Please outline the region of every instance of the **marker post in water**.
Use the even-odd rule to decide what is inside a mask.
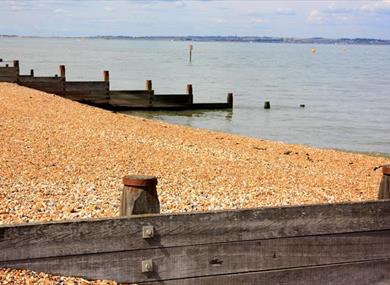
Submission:
[[[192,61],[192,54],[193,46],[191,43],[189,46],[189,63],[193,62]]]

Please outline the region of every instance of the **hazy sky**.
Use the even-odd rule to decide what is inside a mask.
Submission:
[[[159,0],[153,1],[140,0],[118,1],[46,0],[0,0],[0,34],[36,35],[41,36],[80,36],[103,35],[155,36],[168,35],[238,35],[298,37],[313,37],[317,36],[334,38],[345,37],[366,37],[390,39],[390,0],[364,1],[322,1],[318,0],[262,1],[214,1],[210,0],[188,1]]]

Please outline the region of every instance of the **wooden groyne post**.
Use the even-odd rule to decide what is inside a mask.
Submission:
[[[59,72],[61,80],[62,86],[61,88],[62,96],[66,96],[66,70],[65,65],[59,65]]]
[[[388,199],[390,199],[390,164],[383,166],[383,176],[380,185],[378,198],[381,200]]]
[[[234,107],[233,106],[233,93],[228,93],[227,96],[227,102],[230,108]]]
[[[156,186],[158,182],[155,176],[134,175],[131,175],[123,177],[123,182],[124,186],[122,192],[121,201],[120,216],[130,216],[139,214],[143,214],[160,213],[160,205],[157,193]]]
[[[193,89],[192,84],[187,84],[186,91],[186,92],[189,97],[188,102],[189,104],[193,104]]]
[[[19,60],[14,60],[13,63],[13,68],[14,66],[17,70],[17,75],[19,76],[20,73]]]
[[[104,70],[103,73],[103,81],[105,82],[106,86],[106,99],[109,100],[110,98],[110,91],[109,76],[109,72],[108,70]]]
[[[148,92],[149,100],[149,106],[152,106],[153,104],[153,96],[154,94],[152,84],[152,80],[146,80],[145,83],[145,88]]]

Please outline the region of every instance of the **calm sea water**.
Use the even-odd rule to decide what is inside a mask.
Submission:
[[[111,89],[143,89],[145,79],[152,79],[155,93],[184,93],[187,82],[193,84],[195,102],[225,102],[227,92],[235,93],[233,111],[172,112],[134,113],[139,115],[175,123],[268,139],[315,146],[365,152],[376,152],[390,154],[390,46],[359,46],[283,44],[229,43],[194,43],[193,64],[188,63],[188,42],[109,40],[52,39],[0,39],[0,58],[20,59],[22,73],[27,73],[33,67],[36,75],[47,75],[58,73],[58,64],[67,65],[67,78],[71,80],[100,80],[104,69],[110,69]],[[271,110],[263,110],[263,103],[268,99],[271,103]],[[310,50],[314,47],[318,50],[314,55]],[[306,108],[300,108],[299,104],[305,104]]]

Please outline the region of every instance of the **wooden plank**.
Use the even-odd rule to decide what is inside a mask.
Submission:
[[[191,109],[212,110],[215,109],[231,109],[232,107],[233,106],[229,103],[195,103],[191,105]]]
[[[20,80],[20,84],[25,85],[23,84],[28,84],[30,83],[40,85],[38,84],[62,83],[63,83],[63,78],[59,77],[47,77],[39,76],[41,77],[25,76],[21,76],[19,82]]]
[[[102,92],[106,92],[106,89],[107,83],[103,81],[66,81],[65,85],[66,91],[66,93],[71,92],[94,92],[98,91]]]
[[[18,75],[18,68],[16,67],[0,67],[0,77],[17,77]]]
[[[150,92],[147,90],[110,90],[110,96],[120,96],[135,95],[139,95],[148,96]]]
[[[89,279],[112,279],[118,282],[131,282],[135,283],[156,280],[162,280],[247,272],[277,269],[334,264],[348,262],[365,261],[390,258],[390,230],[373,232],[361,232],[345,234],[327,235],[271,239],[175,247],[106,253],[70,256],[55,258],[33,259],[0,263],[0,267],[21,268],[61,275],[79,276]],[[146,275],[141,272],[141,264],[143,260],[153,260],[154,271]]]
[[[0,225],[0,261],[4,261],[76,254],[83,254],[141,249],[235,241],[336,233],[390,229],[390,200],[371,202],[335,204],[311,205],[292,207],[247,209],[228,211],[216,211],[212,212],[137,216],[130,218],[96,219],[80,221],[57,222],[17,225]],[[142,238],[142,226],[152,225],[155,229],[155,238],[148,240]]]
[[[0,74],[0,82],[9,82],[13,83],[17,82],[18,79],[17,76],[1,76]]]
[[[78,101],[87,101],[108,100],[108,82],[100,81],[67,81],[65,85],[65,93],[67,98]]]
[[[149,106],[149,91],[145,90],[129,90],[127,91],[110,91],[110,104],[114,106],[141,106],[145,107]]]
[[[64,87],[64,79],[60,77],[40,77],[26,76],[22,76],[18,78],[18,83],[23,86],[31,88],[50,93],[58,94],[59,95],[63,95]]]
[[[310,267],[268,271],[214,276],[194,278],[173,280],[161,282],[148,282],[142,284],[153,285],[157,285],[161,284],[168,285],[235,285],[239,284],[250,285],[268,284],[277,285],[287,284],[292,285],[342,285],[346,284],[357,285],[390,285],[390,259],[376,261],[348,263],[342,264]]]
[[[153,98],[153,103],[165,103],[184,104],[189,104],[190,96],[186,94],[172,94],[170,95],[154,95]]]

